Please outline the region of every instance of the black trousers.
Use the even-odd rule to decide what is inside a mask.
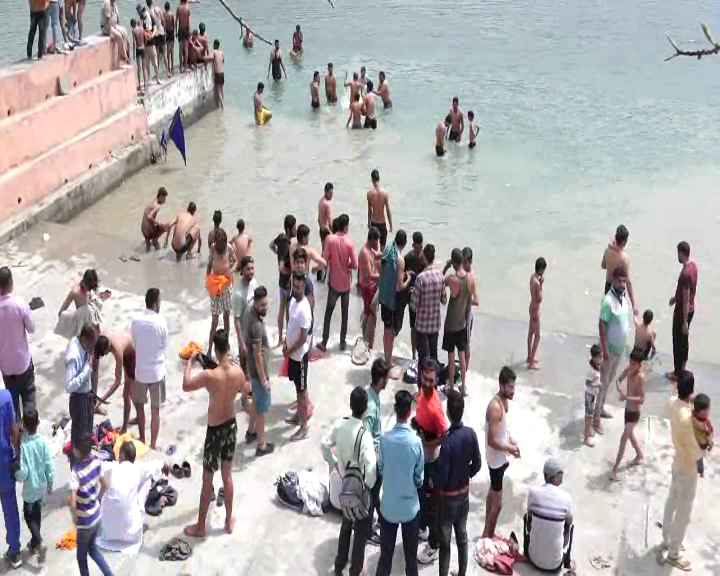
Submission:
[[[561,564],[556,568],[548,570],[535,566],[529,554],[530,532],[531,531],[532,519],[528,513],[525,513],[523,521],[524,528],[523,549],[523,554],[535,568],[543,572],[558,572],[563,567],[567,569],[571,568],[572,558],[572,545],[574,530],[574,525],[569,526],[565,526],[564,531],[563,558]]]
[[[467,520],[469,512],[469,491],[463,494],[452,496],[443,496],[441,502],[441,510],[440,529],[441,535],[439,557],[439,576],[448,576],[451,554],[451,536],[454,528],[458,554],[459,567],[458,576],[466,576],[468,561],[468,549]]]
[[[21,420],[25,409],[35,405],[35,392],[34,365],[31,359],[29,367],[25,372],[19,375],[4,375],[2,376],[6,389],[11,393],[16,419]]]
[[[393,558],[397,535],[398,527],[401,527],[405,565],[405,572],[406,576],[418,576],[417,556],[419,527],[419,514],[413,519],[403,524],[391,523],[380,516],[381,538],[381,551],[375,576],[391,576]]]
[[[31,534],[30,548],[34,549],[38,547],[42,544],[42,539],[40,534],[41,528],[41,520],[42,500],[39,500],[33,503],[23,502],[23,513],[26,524]]]
[[[94,397],[91,391],[87,393],[71,393],[69,401],[69,413],[72,421],[71,426],[71,447],[75,446],[76,442],[84,437],[91,436],[93,431],[94,423]],[[72,450],[70,456],[70,461],[73,465],[75,461]]]
[[[372,504],[370,516],[372,521],[373,517],[376,510],[379,519],[380,514],[381,504],[380,494],[382,485],[382,475],[378,473],[375,484],[371,491]]]
[[[436,361],[438,358],[438,333],[423,333],[416,330],[416,344],[419,362],[426,357],[430,357]]]
[[[341,346],[345,346],[346,340],[348,323],[349,301],[350,292],[337,292],[329,285],[327,302],[325,312],[323,325],[322,344],[326,347],[329,337],[330,325],[332,317],[338,298],[341,298],[341,323],[340,340]]]
[[[676,309],[673,316],[672,333],[674,368],[675,375],[679,378],[688,359],[689,351],[689,334],[683,334],[682,329],[683,319],[682,312]],[[688,313],[688,329],[694,316],[694,311]]]
[[[48,20],[47,15],[47,10],[43,11],[30,11],[30,27],[28,35],[27,48],[27,56],[29,60],[32,56],[32,48],[34,43],[36,31],[39,29],[38,49],[38,58],[41,58],[44,54],[46,46],[46,37]]]
[[[352,548],[351,564],[349,572],[350,576],[358,576],[363,572],[366,542],[370,534],[371,526],[371,515],[367,519],[354,521],[343,518],[339,534],[337,554],[335,560],[335,574],[341,576],[348,560],[350,549],[351,538],[354,531],[354,536]]]
[[[431,548],[436,549],[440,548],[440,496],[439,492],[434,485],[434,480],[436,468],[436,462],[430,462],[424,464],[424,476],[423,485],[419,492],[420,510],[420,530],[428,528],[428,542]]]

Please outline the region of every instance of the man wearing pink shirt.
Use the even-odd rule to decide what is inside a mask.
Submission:
[[[32,360],[27,339],[27,333],[34,333],[35,328],[28,306],[12,295],[13,285],[12,273],[8,267],[0,267],[0,370],[6,388],[11,394],[16,418],[21,420],[25,408],[35,404],[34,366]]]
[[[341,313],[340,350],[344,351],[346,347],[346,340],[348,319],[349,297],[352,284],[352,271],[358,269],[358,264],[355,246],[347,234],[349,226],[349,215],[341,214],[337,220],[337,232],[326,238],[323,256],[329,266],[329,290],[323,325],[322,341],[316,347],[324,352],[328,342],[331,320],[337,300],[341,298]]]

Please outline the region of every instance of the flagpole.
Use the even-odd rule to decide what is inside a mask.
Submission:
[[[254,31],[250,27],[243,23],[242,18],[236,15],[229,5],[223,0],[218,0],[224,8],[228,11],[232,18],[236,20],[240,24],[241,28],[241,34],[243,27],[250,31],[252,34],[260,40],[271,46],[274,46],[271,42],[259,35]]]

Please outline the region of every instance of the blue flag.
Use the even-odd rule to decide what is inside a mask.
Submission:
[[[169,140],[173,142],[182,156],[186,166],[187,163],[184,130],[182,119],[182,112],[179,106],[175,113],[168,131]]]
[[[160,147],[166,155],[167,151],[167,143],[168,145],[167,134],[164,128],[163,130],[160,141]]]

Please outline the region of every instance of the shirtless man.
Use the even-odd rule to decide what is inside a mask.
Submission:
[[[249,49],[253,47],[254,43],[254,35],[250,29],[245,25],[245,33],[243,37],[243,47]]]
[[[385,73],[381,71],[379,74],[379,86],[377,91],[374,92],[381,97],[385,109],[389,109],[393,106],[391,97],[391,93],[389,84],[386,79]]]
[[[184,528],[184,534],[189,537],[202,538],[206,537],[206,521],[210,505],[214,498],[213,478],[216,471],[220,469],[222,478],[226,516],[225,521],[225,530],[229,535],[233,532],[235,521],[233,514],[234,488],[232,474],[232,467],[237,439],[237,429],[235,401],[238,394],[246,391],[247,385],[243,370],[232,362],[227,331],[213,333],[213,337],[219,365],[213,369],[203,370],[195,375],[191,374],[193,365],[197,358],[197,353],[193,354],[186,363],[183,379],[183,392],[190,392],[206,388],[209,398],[206,434],[203,459],[203,478],[197,522]]]
[[[101,334],[96,341],[94,353],[99,369],[99,359],[111,353],[115,361],[114,379],[113,383],[106,393],[101,397],[101,403],[106,403],[119,387],[124,377],[123,396],[123,420],[120,432],[124,434],[127,430],[130,420],[132,402],[131,393],[135,376],[135,369],[136,355],[131,335],[125,331],[114,334]]]
[[[165,10],[164,15],[166,38],[166,53],[169,75],[172,76],[175,66],[174,46],[175,44],[175,29],[176,31],[175,16],[171,10],[171,6],[169,2],[165,2],[164,6]]]
[[[157,193],[155,200],[144,209],[141,226],[141,231],[144,237],[146,246],[146,252],[150,251],[151,246],[158,250],[160,249],[159,239],[169,230],[168,224],[161,224],[157,218],[160,207],[167,201],[168,193],[164,187],[160,187]],[[166,246],[168,240],[166,237]]]
[[[361,248],[358,258],[359,280],[359,288],[363,302],[363,311],[361,325],[362,333],[368,350],[373,350],[377,316],[377,293],[379,277],[379,260],[381,256],[379,249],[380,234],[376,227],[371,227],[368,232],[366,244]]]
[[[257,90],[254,96],[254,109],[256,124],[259,125],[265,125],[272,117],[272,113],[263,106],[262,95],[264,91],[264,84],[260,81],[257,86]]]
[[[368,88],[367,83],[368,85],[368,79],[366,76],[366,67],[362,66],[360,70],[360,76],[359,80],[361,87],[361,92],[366,95],[368,91],[372,92],[372,87]]]
[[[284,65],[282,51],[280,47],[280,42],[276,39],[274,42],[274,48],[271,52],[270,59],[268,66],[267,78],[269,79],[272,71],[272,76],[275,81],[278,81],[282,79],[283,73],[287,80],[287,74]]]
[[[643,313],[642,319],[636,316],[634,321],[635,327],[635,339],[633,348],[638,349],[643,351],[644,355],[643,359],[648,360],[654,357],[656,353],[655,338],[656,340],[656,331],[651,326],[654,316],[653,311],[649,309]],[[630,363],[621,374],[618,379],[619,382],[623,382],[633,368]]]
[[[473,263],[473,250],[469,247],[464,247],[462,250],[463,262],[463,267],[467,273],[470,282],[474,289],[471,298],[472,307],[476,307],[479,306],[479,300],[477,286],[477,282],[472,265]],[[466,360],[466,364],[468,371],[470,366],[471,350],[471,337],[474,320],[474,315],[471,309],[467,322],[468,336],[467,335]]]
[[[199,255],[201,247],[200,228],[199,223],[195,215],[197,208],[195,202],[190,202],[185,212],[180,213],[170,225],[168,232],[169,237],[170,230],[174,229],[171,245],[176,255],[176,261],[179,262],[184,254],[188,260],[193,258],[192,250],[196,242],[198,246],[197,252]]]
[[[373,187],[367,194],[368,216],[368,229],[372,226],[376,227],[380,234],[380,243],[381,251],[385,249],[388,232],[392,232],[393,228],[391,211],[388,194],[386,190],[380,186],[380,178],[378,170],[371,171],[371,179]],[[385,215],[387,212],[387,225]]]
[[[213,54],[208,58],[211,58],[213,63],[213,67],[216,99],[221,110],[224,109],[224,62],[225,64],[224,54],[220,47],[220,42],[216,38],[213,43]]]
[[[616,384],[620,399],[626,402],[624,418],[625,427],[622,435],[616,460],[609,477],[613,482],[618,480],[618,469],[622,461],[627,443],[629,440],[636,453],[636,458],[631,462],[630,466],[636,466],[644,463],[644,457],[641,445],[635,434],[635,430],[640,418],[640,410],[645,398],[645,377],[642,367],[642,363],[644,359],[644,350],[636,348],[630,353],[630,364],[627,382],[627,393],[622,392],[618,380]]]
[[[232,283],[233,273],[236,263],[236,259],[234,251],[227,241],[227,234],[220,228],[215,235],[214,243],[210,248],[210,270],[206,280],[206,285],[211,301],[211,311],[212,317],[208,351],[207,355],[211,357],[214,338],[217,329],[220,313],[223,313],[223,324],[224,330],[229,331],[230,327],[230,316],[232,308],[233,287]]]
[[[365,95],[361,112],[365,117],[364,128],[368,128],[377,129],[377,121],[375,117],[375,96],[373,92],[373,85],[371,81],[367,81],[366,87],[369,89]],[[363,86],[361,83],[361,93]]]
[[[312,271],[325,270],[327,267],[327,261],[313,248],[309,244],[309,236],[310,230],[307,225],[302,224],[297,227],[295,240],[291,242],[290,252],[291,266],[294,272],[296,267],[294,261],[296,252],[298,248],[303,248],[306,253],[306,264],[313,262],[315,265]],[[300,272],[307,275],[307,270]]]
[[[441,157],[445,155],[445,151],[444,146],[446,134],[446,128],[445,123],[446,122],[442,121],[437,124],[435,135],[435,151],[437,157]]]
[[[452,105],[448,115],[449,125],[448,140],[460,143],[463,131],[464,131],[464,115],[462,111],[459,107],[459,99],[455,96],[452,101]]]
[[[326,238],[331,234],[332,224],[332,213],[331,202],[334,192],[334,188],[332,182],[326,182],[324,189],[324,195],[320,200],[318,206],[318,218],[319,234],[321,242],[321,250],[324,252]],[[325,274],[322,270],[317,273],[317,279],[320,283],[324,280]]]
[[[333,63],[328,63],[327,68],[328,71],[325,77],[325,88],[326,98],[328,103],[333,104],[337,102],[337,80],[334,74],[333,67]]]
[[[235,254],[238,265],[237,272],[240,272],[240,264],[245,257],[251,255],[253,243],[253,237],[245,231],[245,223],[242,218],[237,221],[236,226],[238,232],[236,236],[234,236],[230,242]]]
[[[361,91],[361,85],[359,81],[358,73],[353,71],[352,81],[343,83],[344,88],[350,87],[350,101],[355,102],[357,96]]]
[[[544,275],[547,265],[545,259],[541,257],[535,261],[535,271],[530,280],[530,294],[531,300],[529,308],[529,324],[527,340],[527,345],[528,355],[526,360],[528,368],[535,370],[540,367],[536,359],[536,355],[540,339],[540,311],[542,300],[542,292],[544,279]]]
[[[303,52],[303,46],[302,48],[304,38],[299,24],[297,24],[292,40],[292,50],[290,54],[293,58],[298,58],[302,56]]]
[[[219,210],[215,210],[213,214],[212,221],[213,219],[213,228],[208,234],[208,248],[212,248],[212,247],[215,242],[216,234],[222,230],[226,234],[223,228],[221,228],[222,218],[222,212]],[[208,262],[208,271],[209,273],[212,258]]]
[[[629,230],[623,225],[618,225],[614,238],[608,245],[604,252],[601,264],[601,268],[606,271],[606,279],[604,289],[604,294],[607,294],[612,284],[612,275],[615,268],[622,264],[627,272],[627,292],[633,307],[633,312],[636,316],[638,312],[630,271],[630,260],[629,256],[625,250],[629,236]]]
[[[345,127],[350,127],[352,121],[352,129],[362,129],[362,107],[360,99],[360,95],[358,91],[355,95],[355,99],[351,103],[349,109],[349,114],[347,122]]]
[[[320,78],[319,71],[315,71],[313,75],[313,79],[310,85],[311,103],[311,108],[314,110],[319,110],[320,103],[319,100]]]
[[[191,33],[191,13],[187,0],[180,0],[180,5],[177,7],[175,20],[177,28],[176,33],[180,48],[179,52],[180,58],[180,72],[184,72],[188,70],[189,60],[189,45]]]

